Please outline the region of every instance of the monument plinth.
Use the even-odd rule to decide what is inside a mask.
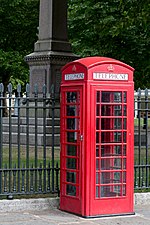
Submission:
[[[78,56],[73,54],[71,49],[71,45],[68,40],[67,29],[67,0],[40,0],[39,28],[38,40],[35,44],[34,48],[34,52],[26,56],[24,60],[28,63],[30,70],[30,82],[31,92],[34,88],[34,84],[37,84],[39,87],[39,92],[41,92],[44,84],[46,84],[49,91],[53,83],[55,87],[55,92],[58,97],[59,95],[59,90],[61,79],[61,67],[65,65],[65,64],[78,58]]]

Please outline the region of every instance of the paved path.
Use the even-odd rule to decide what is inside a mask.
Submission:
[[[136,214],[132,216],[112,217],[100,218],[90,219],[86,219],[67,213],[61,211],[56,208],[52,208],[51,210],[31,211],[18,212],[0,213],[0,225],[96,225],[94,224],[103,225],[150,225],[150,205],[141,206],[143,205],[139,206],[136,206],[135,209]]]

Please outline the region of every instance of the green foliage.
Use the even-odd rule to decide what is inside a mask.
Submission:
[[[149,12],[150,4],[149,0],[143,0],[139,1],[135,0],[115,0],[111,1],[107,0],[68,0],[68,15],[69,37],[73,47],[73,52],[82,56],[82,57],[95,55],[111,57],[122,61],[130,65],[135,68],[135,88],[141,87],[142,88],[150,88],[150,58],[149,54],[150,38],[150,27]],[[5,81],[5,83],[12,82],[15,84],[21,81],[24,85],[28,80],[28,67],[24,62],[24,56],[33,51],[34,44],[37,40],[37,34],[39,6],[39,0],[0,0],[0,22],[1,26],[0,33],[0,82]]]
[[[28,67],[24,61],[24,56],[33,50],[34,43],[37,39],[36,33],[37,33],[38,22],[39,4],[39,0],[0,0],[0,6],[1,4],[0,13],[0,25],[1,23],[0,35],[1,39],[0,40],[0,82],[4,82],[5,86],[11,81],[15,86],[18,82],[24,85],[28,80],[29,75],[28,72]]]
[[[28,67],[24,61],[23,59],[24,57],[22,54],[17,51],[12,51],[6,52],[2,50],[0,50],[0,63],[1,61],[0,68],[1,78],[0,82],[4,83],[5,87],[10,82],[12,83],[14,88],[16,88],[17,84],[19,83],[24,86],[24,85],[28,79]]]
[[[150,60],[149,53],[148,49],[150,44],[149,32],[150,26],[149,14],[150,2],[147,0],[143,1],[131,0],[115,0],[111,1],[105,0],[69,0],[69,37],[72,43],[74,52],[83,56],[89,56],[98,55],[110,57],[115,58],[124,62],[130,65],[135,68],[135,88],[139,87],[143,88],[147,87],[150,88],[150,75],[149,71],[150,67]]]

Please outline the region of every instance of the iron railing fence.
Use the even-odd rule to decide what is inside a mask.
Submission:
[[[60,161],[59,150],[60,152],[60,135],[59,100],[55,98],[54,87],[50,87],[52,92],[48,93],[45,84],[43,88],[39,93],[37,85],[35,85],[33,93],[30,92],[30,87],[27,83],[25,94],[21,94],[21,87],[19,84],[14,95],[14,92],[11,84],[9,84],[7,90],[4,91],[4,86],[0,83],[0,196],[6,196],[10,199],[13,195],[42,194],[54,194],[59,195],[59,183]],[[134,121],[135,127],[135,146],[134,153],[135,163],[134,170],[135,178],[134,182],[135,186],[135,190],[150,189],[150,92],[147,90],[139,90],[135,94],[135,117]]]
[[[135,125],[135,134],[134,136],[135,140],[134,159],[135,157],[134,174],[134,179],[135,177],[134,184],[135,190],[139,190],[144,189],[150,190],[150,90],[146,89],[144,90],[138,89],[137,93],[136,91],[134,96],[135,102],[135,117],[134,121]]]
[[[57,100],[54,94],[54,86],[51,87],[51,93],[47,94],[47,89],[44,84],[43,89],[39,94],[37,85],[35,85],[33,93],[30,92],[30,86],[26,84],[26,91],[23,96],[21,92],[21,87],[19,84],[14,94],[11,83],[8,85],[8,89],[4,92],[4,86],[0,83],[0,195],[10,198],[14,195],[25,194],[40,194],[53,193],[59,194],[59,161],[60,163],[59,154],[59,115],[58,117],[59,105],[56,107]]]

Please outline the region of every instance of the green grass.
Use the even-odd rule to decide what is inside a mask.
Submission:
[[[2,181],[1,179],[2,184],[1,188],[3,193],[0,193],[1,194],[0,199],[6,197],[9,193],[9,185],[11,185],[11,188],[12,192],[10,190],[10,196],[11,194],[16,197],[14,198],[19,198],[26,197],[24,198],[39,197],[48,197],[52,196],[54,197],[58,196],[58,193],[51,193],[52,189],[52,170],[48,170],[49,166],[49,162],[50,164],[50,168],[52,168],[52,150],[50,147],[46,147],[46,167],[47,169],[45,170],[44,162],[43,157],[44,159],[43,153],[44,149],[42,147],[38,147],[37,152],[37,165],[35,165],[35,148],[30,146],[29,148],[29,152],[28,165],[26,164],[27,160],[27,156],[26,154],[27,150],[25,146],[20,146],[20,164],[19,169],[20,167],[21,171],[17,169],[16,171],[12,169],[18,168],[18,151],[17,146],[12,145],[11,148],[11,164],[9,164],[9,147],[10,146],[7,145],[3,146],[3,157],[2,161],[3,163],[2,167],[3,169],[7,168],[8,169],[10,168],[10,173],[9,170],[5,170],[2,173]],[[54,168],[56,168],[56,164],[58,163],[58,169],[60,166],[60,148],[55,148],[54,155]],[[54,170],[54,190],[56,187],[56,170]],[[46,185],[46,192],[44,195],[44,189],[44,185]],[[35,171],[34,168],[39,168]],[[61,174],[58,174],[58,180],[60,175]],[[23,168],[25,168],[28,170],[23,170]],[[44,176],[46,176],[46,180],[45,181]],[[18,181],[18,176],[20,176],[19,180]],[[33,170],[29,169],[33,167]],[[15,189],[17,191],[14,191],[14,187]],[[18,189],[20,194],[18,194]],[[5,191],[3,190],[8,189]]]
[[[139,119],[137,118],[135,118],[134,121],[134,125],[135,127],[139,126]],[[140,126],[143,127],[144,121],[144,119],[142,118],[140,118],[140,122]],[[148,128],[150,128],[150,118],[148,118]]]
[[[140,154],[141,162],[144,163],[146,162],[146,149],[144,146],[140,148]],[[137,165],[138,164],[139,158],[139,151],[138,146],[134,148],[134,161]],[[148,160],[150,164],[150,147],[148,150]]]
[[[22,198],[22,197],[26,198],[37,197],[37,198],[42,196],[43,197],[48,197],[52,196],[53,197],[57,196],[57,192],[55,195],[50,193],[44,194],[33,194],[35,193],[27,195],[26,193],[25,195],[23,194],[15,196],[15,198]],[[23,165],[26,167],[26,148],[25,146],[21,146],[20,149],[20,166],[22,169]],[[7,169],[9,166],[9,146],[4,146],[3,149],[3,169],[5,166],[6,163],[7,165]],[[17,147],[12,145],[12,168],[11,166],[12,170],[16,164],[16,168],[17,167],[18,159],[18,151]],[[33,163],[33,167],[35,167],[35,149],[34,147],[30,147],[29,150],[29,169]],[[38,158],[37,163],[39,168],[41,162],[43,166],[43,149],[42,147],[38,147],[37,154]],[[51,164],[51,168],[52,166],[52,156],[51,158],[52,153],[52,149],[49,147],[47,147],[46,150],[46,156],[47,154],[46,161],[46,165],[47,167],[50,161]],[[58,166],[60,167],[60,148],[55,148],[54,156],[55,160],[55,167],[57,162],[58,162]],[[146,151],[145,147],[141,147],[140,153],[141,161],[142,164],[145,164],[146,160]],[[139,152],[138,147],[135,147],[134,152],[134,160],[136,165],[138,164],[139,160]],[[135,192],[146,192],[150,191],[150,187],[149,189],[144,189],[143,187],[140,189],[136,189]],[[148,158],[150,159],[150,147],[148,150]],[[24,181],[24,185],[26,186],[26,178]],[[9,179],[9,174],[7,174],[7,179]],[[20,187],[21,187],[22,181],[21,179],[20,183]],[[12,175],[12,183],[13,181],[13,173]],[[16,174],[16,180],[18,175],[19,174]],[[144,169],[144,176],[145,174],[146,173]],[[141,170],[141,174],[143,175],[142,172]],[[6,181],[9,182],[9,181],[10,180]],[[40,180],[36,181],[39,182],[39,181]],[[150,160],[149,161],[150,164]]]
[[[29,167],[31,167],[31,165],[35,165],[36,158],[35,153],[35,148],[30,146],[29,149],[29,154],[27,159],[27,150],[25,146],[20,146],[20,166],[26,166],[27,160],[29,164]],[[19,159],[18,152],[18,151],[17,147],[12,145],[11,150],[11,162],[12,168],[16,165],[17,167]],[[9,163],[9,146],[4,146],[3,149],[3,158],[2,160],[3,164],[3,168],[4,168],[6,164],[8,169]],[[37,165],[43,164],[44,160],[44,150],[42,147],[38,147],[37,150]],[[52,149],[49,147],[47,147],[46,150],[46,165],[50,164],[49,163],[49,161],[51,165],[52,161]],[[54,155],[54,160],[60,164],[60,152],[59,148],[55,148]]]
[[[18,150],[16,146],[12,146],[11,153],[12,151],[12,161],[11,159],[12,168],[13,168],[15,164],[17,167],[18,163]],[[25,167],[27,160],[26,152],[26,148],[25,146],[21,146],[20,149],[20,166],[24,165]],[[9,146],[4,146],[3,149],[3,168],[4,168],[6,164],[8,168],[9,162]],[[29,147],[29,166],[33,165],[34,167],[35,163],[35,148],[33,147]],[[43,149],[42,147],[38,147],[37,152],[37,163],[38,165],[43,164]],[[47,166],[50,161],[50,165],[52,162],[52,151],[50,147],[47,147],[46,150],[46,164]],[[60,164],[60,149],[59,147],[54,149],[54,156],[55,164],[57,161],[59,166]],[[144,146],[142,148],[141,146],[140,153],[141,161],[145,162],[146,158],[146,150]],[[137,163],[139,158],[139,150],[137,145],[134,149],[134,159],[135,163]],[[148,157],[150,160],[150,147],[148,150]]]

